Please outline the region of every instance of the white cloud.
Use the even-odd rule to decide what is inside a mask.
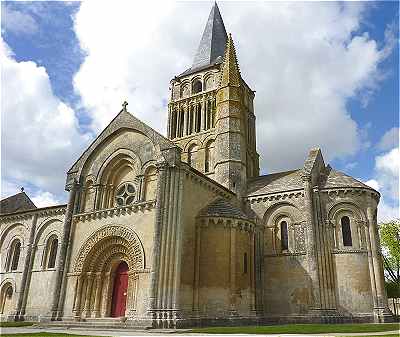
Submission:
[[[250,3],[224,2],[219,4],[227,30],[233,33],[243,77],[257,93],[255,102],[257,119],[258,143],[262,167],[271,171],[282,170],[301,166],[309,149],[320,145],[327,160],[354,154],[361,146],[362,131],[351,117],[346,105],[348,99],[358,97],[364,100],[372,94],[382,76],[379,71],[379,64],[393,49],[388,31],[386,44],[379,49],[377,42],[358,30],[368,3],[298,3],[254,2]],[[160,131],[165,132],[169,80],[190,66],[212,3],[177,3],[163,2],[156,5],[145,2],[119,2],[111,7],[107,2],[83,2],[75,19],[75,31],[87,56],[75,78],[74,84],[93,120],[93,128],[98,133],[117,113],[123,100],[129,100],[129,110],[143,120]]]
[[[31,199],[36,206],[40,208],[41,207],[53,206],[54,205],[60,204],[60,200],[57,199],[52,193],[48,192],[39,191],[36,195],[31,198]]]
[[[381,193],[381,197],[378,208],[378,220],[383,222],[395,219],[400,217],[399,212],[399,172],[400,156],[399,147],[396,147],[387,152],[375,157],[375,177],[366,182],[367,185],[377,190]]]
[[[379,191],[380,187],[380,186],[377,180],[373,179],[366,181],[365,184],[378,191]]]
[[[41,190],[40,194],[47,192],[63,197],[64,184],[67,171],[87,142],[88,137],[79,133],[78,128],[78,123],[73,110],[67,105],[54,96],[46,69],[33,62],[18,62],[13,58],[12,53],[8,46],[1,40],[0,45],[0,58],[2,66],[1,119],[2,142],[1,146],[2,168],[2,185],[7,187],[11,184],[22,186],[33,186],[32,191]],[[37,198],[42,201],[43,197]]]
[[[391,149],[399,145],[399,128],[395,127],[386,132],[379,142],[377,146],[377,148],[384,151],[387,150]]]
[[[11,8],[6,3],[2,8],[2,27],[5,31],[10,32],[17,34],[33,34],[38,31],[38,27],[37,23],[33,17],[27,13],[22,12]]]
[[[400,155],[399,148],[397,147],[384,154],[377,156],[375,160],[375,167],[378,175],[377,176],[383,191],[388,196],[393,199],[399,199],[399,171]]]

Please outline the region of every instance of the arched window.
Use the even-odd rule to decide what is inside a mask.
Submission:
[[[11,284],[10,283],[6,283],[1,290],[0,295],[0,314],[9,313],[12,308],[13,308],[12,301],[13,293],[13,288]]]
[[[155,167],[151,166],[146,170],[146,171],[144,179],[144,200],[153,200],[156,198],[157,180],[157,171]]]
[[[210,75],[209,78],[208,76],[205,82],[205,90],[210,90],[214,88],[214,76]]]
[[[190,89],[190,86],[187,84],[186,84],[182,86],[181,89],[181,98],[184,98],[189,96],[190,92],[189,93]]]
[[[282,251],[287,250],[288,250],[288,228],[287,223],[286,221],[282,221],[280,224],[280,229],[281,243],[281,247]]]
[[[205,151],[205,172],[212,172],[214,169],[214,141],[212,140],[207,143]]]
[[[20,240],[17,239],[12,242],[9,252],[6,270],[10,271],[14,271],[18,269],[19,259],[20,258],[21,244]]]
[[[188,152],[188,164],[193,167],[196,168],[197,168],[197,156],[198,146],[194,144],[190,146]]]
[[[201,127],[202,111],[202,107],[200,103],[196,106],[195,110],[196,114],[195,112],[196,119],[195,124],[195,132],[199,132],[201,131]]]
[[[247,253],[245,252],[243,256],[243,274],[247,274],[248,270],[248,264]]]
[[[48,255],[48,259],[47,268],[55,268],[56,259],[57,255],[58,245],[58,240],[59,239],[55,238],[51,240],[50,244],[48,244],[49,248]]]
[[[342,236],[343,240],[343,245],[346,246],[352,246],[352,237],[351,233],[350,220],[348,216],[343,216],[341,219]]]
[[[196,94],[202,91],[202,84],[200,80],[195,80],[192,85],[192,94]]]

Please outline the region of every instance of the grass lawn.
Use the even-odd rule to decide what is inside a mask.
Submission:
[[[389,324],[297,324],[283,325],[261,326],[248,326],[226,327],[212,327],[192,329],[184,332],[189,333],[227,334],[278,334],[311,334],[334,333],[352,333],[375,332],[379,332],[399,330],[399,324],[397,323]]]
[[[80,335],[75,335],[63,333],[42,332],[36,332],[34,333],[23,333],[11,334],[7,334],[5,335],[1,334],[1,337],[88,337],[88,336]],[[90,336],[91,337],[95,337],[97,336],[93,336]],[[103,336],[102,336],[100,337],[105,337]]]
[[[11,321],[9,322],[0,322],[0,327],[21,327],[30,326],[36,323],[32,322],[20,321],[17,322]]]

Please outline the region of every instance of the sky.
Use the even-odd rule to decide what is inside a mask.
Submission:
[[[1,197],[17,194],[22,186],[38,207],[67,202],[67,194],[64,190],[66,173],[82,152],[121,109],[122,102],[127,99],[129,111],[165,135],[170,79],[189,68],[213,3],[207,1],[198,2],[88,1],[80,2],[1,2],[1,65]],[[321,147],[326,163],[380,191],[381,197],[378,213],[379,221],[385,221],[399,217],[399,2],[222,2],[218,3],[227,31],[232,33],[243,78],[256,93],[255,104],[258,149],[262,174],[301,168],[310,148]]]

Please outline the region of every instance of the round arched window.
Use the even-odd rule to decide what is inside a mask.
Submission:
[[[5,295],[6,293],[6,297],[10,299],[11,298],[13,294],[13,290],[12,286],[9,286],[6,290]]]
[[[136,189],[133,183],[129,182],[125,182],[118,186],[115,197],[117,205],[120,206],[124,206],[132,204],[135,201],[136,197]]]

